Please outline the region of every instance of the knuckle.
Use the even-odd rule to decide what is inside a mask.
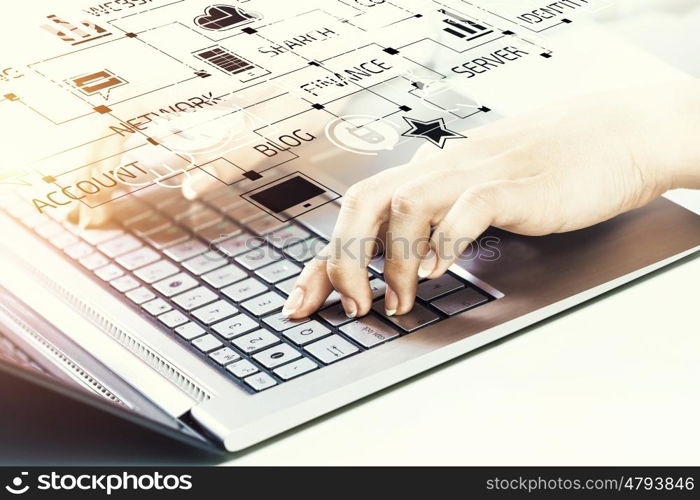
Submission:
[[[410,186],[403,186],[397,189],[394,193],[391,200],[391,213],[397,215],[410,215],[416,213],[419,208],[419,199],[420,195],[419,190],[414,187],[409,185]]]

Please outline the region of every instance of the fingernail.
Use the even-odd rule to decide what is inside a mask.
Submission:
[[[197,191],[193,188],[193,181],[190,179],[185,179],[182,185],[181,189],[183,197],[188,200],[195,200],[198,195]]]
[[[437,258],[435,254],[431,248],[426,255],[422,258],[418,270],[418,277],[422,279],[430,275],[434,270],[437,264]]]
[[[344,310],[347,317],[351,318],[355,318],[357,315],[357,306],[354,300],[341,294],[340,296],[342,305]]]
[[[398,306],[398,295],[394,292],[392,288],[387,285],[385,291],[385,295],[384,299],[385,309],[387,316],[392,316],[396,313]]]
[[[297,286],[292,291],[285,303],[282,310],[282,314],[288,317],[292,314],[296,312],[302,304],[304,296],[304,292],[301,288]]]

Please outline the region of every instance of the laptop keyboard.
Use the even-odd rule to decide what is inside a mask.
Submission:
[[[306,319],[292,320],[280,314],[283,304],[302,268],[327,242],[307,228],[294,222],[282,222],[230,192],[216,193],[197,201],[186,201],[175,190],[162,189],[146,196],[142,194],[111,202],[114,214],[110,227],[82,230],[68,223],[39,214],[31,207],[8,206],[6,211],[71,259],[147,317],[250,392],[261,391],[334,363],[493,300],[487,293],[452,273],[433,280],[424,280],[418,284],[416,305],[410,313],[389,318],[384,314],[383,299],[385,284],[382,279],[383,261],[376,258],[369,267],[368,277],[375,301],[373,309],[366,317],[352,319],[345,316],[337,293],[333,292],[319,312]]]

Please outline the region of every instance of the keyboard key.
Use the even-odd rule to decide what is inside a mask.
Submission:
[[[242,232],[241,228],[232,222],[226,220],[222,220],[214,224],[206,227],[197,231],[198,236],[208,243],[213,243],[236,236]]]
[[[431,302],[432,305],[445,314],[452,315],[459,313],[487,302],[487,298],[473,288],[466,288],[448,295]]]
[[[233,315],[239,312],[237,308],[226,301],[222,300],[220,300],[193,311],[192,315],[201,321],[205,324],[209,325],[223,319]]]
[[[230,218],[237,222],[245,224],[254,219],[264,214],[260,209],[246,201],[245,201],[240,203],[240,204],[229,210],[226,213]]]
[[[259,324],[245,314],[240,314],[231,318],[230,318],[216,324],[211,328],[223,337],[229,339],[242,335],[258,328],[259,328]]]
[[[139,236],[144,236],[166,228],[172,223],[170,221],[161,215],[154,212],[143,217],[127,222],[127,227]]]
[[[232,341],[234,345],[244,352],[249,354],[256,352],[280,342],[279,338],[267,330],[263,329],[258,330],[237,338]]]
[[[418,283],[416,294],[418,297],[426,301],[430,301],[436,298],[464,287],[464,284],[449,274],[445,274],[438,278]]]
[[[227,263],[226,259],[218,253],[213,251],[209,251],[185,261],[181,265],[196,275],[200,275],[223,266]]]
[[[216,243],[214,247],[229,257],[235,257],[251,250],[258,248],[264,243],[261,238],[254,236],[249,233],[242,233],[232,237]]]
[[[287,224],[274,217],[269,215],[265,215],[265,216],[255,219],[247,224],[249,229],[255,234],[262,236],[266,234],[280,229]]]
[[[38,226],[34,228],[35,232],[40,236],[47,239],[64,231],[63,227],[58,223],[54,221],[50,221],[46,223]]]
[[[187,311],[190,311],[201,306],[217,299],[219,296],[204,286],[199,286],[176,296],[172,298],[172,301]]]
[[[275,284],[275,287],[286,295],[289,295],[293,289],[297,280],[296,276]]]
[[[162,249],[166,247],[180,243],[188,239],[188,234],[179,227],[171,225],[165,228],[149,234],[145,236],[145,239],[153,246],[158,249]]]
[[[167,297],[171,297],[175,295],[190,289],[198,285],[197,281],[189,275],[183,272],[182,272],[153,284],[155,289]]]
[[[370,269],[379,274],[383,274],[384,270],[385,264],[384,258],[382,256],[378,256],[373,259],[368,266]]]
[[[398,332],[384,323],[376,317],[370,315],[357,320],[340,327],[341,331],[364,347],[370,348],[398,336]]]
[[[378,278],[374,278],[369,281],[369,285],[372,292],[373,299],[376,299],[384,295],[386,288],[386,283]]]
[[[301,354],[295,349],[287,344],[283,343],[281,344],[265,350],[258,353],[253,356],[254,359],[265,367],[271,369],[301,357]]]
[[[210,353],[209,357],[215,361],[218,365],[224,366],[228,364],[241,358],[239,354],[232,349],[228,347],[224,347],[211,353]]]
[[[255,365],[249,361],[242,358],[241,360],[227,366],[227,370],[231,372],[235,377],[242,378],[259,371]]]
[[[281,308],[284,304],[285,300],[281,295],[274,291],[270,291],[242,303],[241,306],[243,307],[256,316],[262,316]]]
[[[327,244],[317,238],[312,238],[286,247],[283,249],[284,253],[293,259],[300,262],[305,262],[311,259]]]
[[[125,234],[123,230],[117,227],[94,229],[80,229],[76,227],[76,231],[73,232],[83,240],[92,245],[97,245],[121,236]]]
[[[80,242],[65,248],[64,251],[71,258],[76,260],[85,258],[93,252],[93,248],[85,242]]]
[[[336,334],[325,338],[308,345],[304,349],[326,364],[332,363],[349,356],[359,351],[360,349]]]
[[[252,278],[251,278],[235,283],[223,289],[222,292],[227,296],[236,302],[241,302],[249,298],[267,291],[267,287],[260,282]]]
[[[197,231],[206,227],[214,224],[222,220],[222,215],[219,213],[209,208],[204,208],[204,209],[179,219],[180,224],[192,231]]]
[[[136,304],[141,304],[156,297],[155,294],[147,288],[143,287],[139,287],[126,293],[127,298]]]
[[[152,315],[156,316],[168,311],[172,309],[172,306],[162,299],[158,298],[151,301],[142,304],[142,308],[148,312]]]
[[[164,214],[177,220],[185,218],[198,212],[206,208],[201,202],[188,200],[181,197],[177,197],[158,204],[158,209]]]
[[[101,279],[105,281],[110,281],[119,277],[123,275],[124,271],[120,267],[115,264],[110,264],[94,271],[97,276]]]
[[[171,246],[163,252],[177,263],[203,253],[209,248],[199,240],[191,239],[184,242]]]
[[[161,280],[178,272],[179,270],[175,265],[170,262],[165,260],[162,260],[146,266],[134,272],[137,277],[146,283],[150,284]]]
[[[49,243],[55,247],[59,249],[63,249],[69,246],[73,245],[79,241],[77,237],[69,232],[68,231],[64,231],[53,236],[49,239]]]
[[[123,223],[141,217],[150,212],[150,208],[146,204],[131,197],[128,197],[124,199],[111,201],[110,212],[112,219]]]
[[[283,336],[293,342],[297,345],[302,346],[325,336],[331,333],[332,331],[317,321],[310,321],[310,322],[300,325],[294,327],[283,331]]]
[[[438,320],[439,316],[420,304],[415,303],[411,311],[402,315],[387,316],[384,309],[385,305],[383,300],[377,302],[373,305],[373,309],[388,320],[393,323],[404,331],[411,332],[423,327]]]
[[[96,252],[88,256],[80,259],[80,264],[84,266],[87,270],[93,270],[105,265],[110,262],[105,256],[97,252]]]
[[[215,288],[219,289],[241,280],[247,277],[247,273],[234,264],[228,264],[228,265],[203,275],[202,279]]]
[[[175,332],[181,337],[186,340],[191,340],[206,333],[204,329],[195,323],[190,322],[176,328],[175,327]]]
[[[295,224],[289,224],[284,227],[277,230],[271,233],[267,234],[266,239],[270,244],[279,249],[282,249],[307,239],[311,236],[309,232]]]
[[[301,272],[301,268],[297,265],[285,260],[281,260],[259,269],[255,273],[269,283],[275,283],[297,275]]]
[[[273,330],[278,331],[282,331],[297,325],[305,323],[309,321],[309,318],[296,319],[292,319],[287,317],[280,312],[263,318],[263,322],[270,326]]]
[[[110,281],[110,285],[120,292],[126,292],[133,289],[138,287],[140,284],[137,280],[130,276],[126,275],[119,278]]]
[[[261,247],[235,257],[235,260],[246,269],[253,270],[257,269],[272,263],[282,258],[282,255],[270,247]]]
[[[341,304],[337,304],[326,309],[322,310],[318,313],[320,317],[325,320],[333,326],[337,327],[346,323],[350,322],[354,318],[349,318],[346,314]]]
[[[247,384],[257,391],[261,391],[267,389],[276,385],[277,383],[271,376],[263,372],[261,372],[250,376],[244,379]]]
[[[240,195],[232,192],[228,191],[207,200],[209,204],[218,210],[224,212],[238,205],[242,202]]]
[[[293,378],[316,369],[318,366],[315,362],[308,358],[302,358],[275,369],[274,373],[282,379],[285,380],[289,380]]]
[[[142,246],[141,242],[132,235],[125,235],[98,245],[97,248],[108,257],[113,258],[133,250],[141,246]]]
[[[223,346],[223,344],[214,336],[210,334],[205,335],[195,339],[191,342],[195,347],[204,353],[207,353]]]
[[[158,318],[162,323],[171,328],[173,328],[188,322],[188,318],[181,311],[173,310],[166,313],[160,315]]]
[[[133,270],[154,262],[160,259],[159,254],[152,249],[147,247],[144,247],[123,255],[116,259],[117,262],[128,270]]]

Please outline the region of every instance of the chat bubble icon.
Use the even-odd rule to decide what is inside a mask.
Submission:
[[[73,77],[66,80],[67,83],[85,95],[89,96],[100,95],[104,100],[108,100],[111,90],[117,87],[127,84],[126,80],[106,69]]]

